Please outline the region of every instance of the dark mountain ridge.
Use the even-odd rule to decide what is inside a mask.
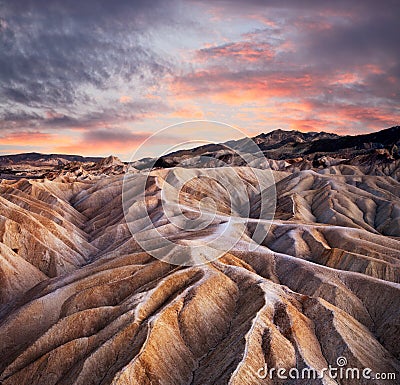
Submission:
[[[54,165],[56,162],[60,165],[70,162],[95,162],[99,161],[103,159],[102,157],[85,157],[80,155],[62,154],[45,154],[34,152],[26,153],[8,155],[4,155],[0,156],[0,166],[9,166],[17,164],[27,163],[33,165]]]
[[[336,134],[323,132],[307,132],[276,130],[266,133],[259,134],[251,139],[258,145],[266,158],[276,160],[288,160],[300,157],[310,161],[315,161],[322,157],[329,156],[335,158],[352,158],[372,154],[379,150],[384,150],[389,157],[399,158],[400,136],[400,126],[396,126],[369,134],[340,136]],[[225,162],[228,156],[235,157],[235,151],[246,152],[249,147],[249,143],[245,137],[244,139],[230,141],[220,144],[211,144],[202,146],[189,150],[182,150],[169,154],[158,159],[155,166],[164,168],[176,166],[187,158],[199,156],[218,157],[223,156]]]

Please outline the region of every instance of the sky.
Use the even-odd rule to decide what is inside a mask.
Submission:
[[[126,160],[151,135],[164,127],[189,120],[214,120],[238,127],[249,136],[276,129],[308,131],[325,131],[352,135],[374,131],[400,124],[400,1],[382,0],[269,0],[188,0],[184,1],[108,0],[0,0],[0,154],[28,152],[67,153],[96,156],[116,155]],[[161,143],[176,143],[191,139],[195,125],[176,136],[168,135],[167,129],[156,137]],[[221,130],[208,133],[210,141],[228,140]],[[156,147],[149,149],[149,156],[156,155]]]

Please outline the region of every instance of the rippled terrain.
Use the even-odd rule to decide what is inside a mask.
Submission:
[[[396,384],[398,380],[335,380],[327,377],[311,380],[287,380],[261,379],[257,370],[266,367],[323,369],[336,364],[338,357],[345,357],[349,368],[372,368],[373,373],[400,373],[400,161],[392,146],[399,138],[398,128],[393,143],[351,151],[344,144],[336,157],[322,152],[317,141],[312,152],[304,147],[303,154],[294,158],[288,149],[293,143],[281,137],[271,140],[274,150],[264,149],[273,181],[260,188],[256,176],[262,179],[268,165],[244,166],[228,153],[222,154],[230,167],[218,167],[211,162],[201,169],[196,163],[196,151],[165,157],[163,165],[149,172],[144,165],[126,177],[127,166],[115,158],[91,163],[74,162],[49,170],[35,180],[28,177],[2,179],[0,186],[0,380],[4,385],[173,384]],[[207,212],[213,212],[212,221],[199,231],[177,231],[174,217],[195,219]],[[204,262],[200,258],[209,255],[205,246],[213,236],[218,237],[223,253]],[[230,178],[233,170],[244,186],[237,195],[217,183]],[[262,201],[274,193],[274,215],[264,215]],[[146,175],[145,202],[140,201],[135,190]],[[176,191],[177,201],[172,201],[163,192],[167,187]],[[140,214],[143,204],[152,224],[151,229]],[[133,215],[124,214],[123,199],[128,199]],[[253,239],[256,231],[265,234],[255,249]],[[221,148],[202,149],[217,158]],[[173,245],[164,247],[157,239],[160,235]],[[176,164],[179,157],[190,160],[185,167]],[[277,156],[267,152],[285,148]],[[187,263],[173,264],[179,256]],[[181,179],[187,181],[178,189],[177,184]],[[270,137],[257,140],[265,145]]]

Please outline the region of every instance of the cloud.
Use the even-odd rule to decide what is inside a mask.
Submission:
[[[100,143],[114,144],[115,143],[126,143],[130,145],[135,144],[141,143],[151,135],[148,133],[135,133],[124,130],[116,129],[109,130],[105,129],[96,130],[90,131],[84,133],[83,138],[84,142],[88,143],[93,142],[96,146]]]
[[[232,42],[221,45],[200,49],[197,54],[199,60],[221,59],[230,60],[242,60],[250,62],[255,62],[261,60],[266,60],[271,58],[275,55],[271,44],[263,42],[241,41],[243,42]]]
[[[136,145],[140,138],[133,136],[132,126],[144,132],[187,118],[209,118],[265,130],[281,127],[289,128],[361,131],[399,123],[400,87],[400,52],[398,48],[400,2],[388,0],[376,1],[318,0],[249,0],[246,4],[238,0],[195,1],[97,0],[83,1],[7,0],[0,3],[0,129],[5,137],[11,138],[19,132],[38,146],[40,134],[53,136],[42,136],[43,141],[51,146],[54,138],[70,138],[64,146],[74,152],[83,151],[97,153],[100,146],[106,152],[110,146],[121,149]]]
[[[6,132],[2,132],[0,136],[0,152],[4,153],[7,152],[9,153],[14,151],[21,152],[31,152],[34,148],[39,151],[48,152],[50,148],[59,145],[60,141],[66,144],[72,142],[71,137],[64,135],[57,135],[42,131],[34,130],[25,130],[27,131]]]
[[[139,102],[150,87],[157,85],[160,79],[171,71],[171,64],[168,58],[160,56],[153,48],[148,32],[151,26],[170,22],[169,9],[160,0],[150,3],[143,1],[127,1],[117,0],[112,2],[91,0],[83,2],[68,1],[54,1],[50,2],[21,0],[17,2],[7,1],[1,3],[0,44],[0,97],[5,101],[0,108],[0,116],[11,111],[16,117],[15,121],[21,122],[24,116],[18,117],[21,109],[29,109],[37,115],[42,115],[51,109],[73,118],[96,110],[101,112],[114,102],[118,102],[118,95],[127,90],[135,89],[135,102]],[[53,123],[68,123],[55,119]],[[122,107],[119,112],[126,111]]]
[[[28,145],[36,144],[40,144],[51,141],[55,137],[48,133],[37,131],[21,131],[19,132],[13,132],[1,135],[0,138],[0,144],[5,145],[10,144],[17,145],[30,144]]]
[[[133,151],[144,141],[151,135],[148,133],[134,133],[126,130],[116,129],[97,129],[99,130],[85,131],[82,136],[71,143],[64,145],[58,145],[56,148],[57,151],[67,153],[92,154],[103,154],[128,153]]]
[[[300,71],[284,72],[276,70],[241,70],[235,73],[233,68],[222,67],[222,68],[201,71],[189,74],[175,79],[171,86],[174,92],[184,98],[185,95],[209,97],[217,102],[235,105],[246,103],[263,103],[266,99],[275,97],[298,96],[313,93],[312,88],[319,84],[320,79],[315,78],[306,71]]]
[[[282,9],[286,11],[291,10],[297,11],[304,10],[308,12],[313,11],[319,12],[328,10],[337,12],[342,11],[362,12],[381,11],[386,8],[390,12],[399,8],[398,2],[395,0],[383,0],[379,3],[374,0],[354,0],[350,2],[346,0],[327,0],[323,1],[317,0],[304,0],[300,1],[296,0],[248,0],[244,8],[242,0],[209,0],[208,3],[219,6],[223,9],[233,12],[238,12],[243,15],[245,13],[250,11],[249,7],[256,7],[259,12],[274,9]],[[196,0],[199,2],[204,3],[205,1]]]
[[[79,137],[65,145],[58,145],[54,147],[54,152],[71,153],[77,153],[85,155],[108,156],[106,155],[115,154],[119,156],[123,159],[130,159],[131,155],[153,134],[150,132],[135,132],[124,129],[113,128],[111,129],[102,129],[86,131]],[[169,144],[175,144],[183,138],[172,137],[166,133],[152,138],[151,141],[150,152],[154,146]],[[156,153],[152,155],[158,155]]]
[[[108,105],[100,105],[93,108],[88,107],[86,110],[82,110],[59,112],[57,108],[53,108],[48,110],[41,110],[29,109],[25,111],[21,109],[0,112],[0,129],[7,130],[26,130],[27,128],[60,129],[65,129],[88,130],[111,126],[120,125],[145,119],[155,112],[159,113],[170,112],[170,108],[158,99],[145,98],[139,101],[135,101],[131,99],[124,99],[123,103],[118,99]]]
[[[359,131],[375,129],[399,123],[400,113],[400,53],[398,47],[400,3],[386,0],[381,4],[371,1],[355,1],[350,4],[346,1],[250,1],[245,7],[238,1],[216,1],[211,4],[220,8],[232,25],[240,24],[247,19],[253,19],[266,26],[242,34],[241,39],[220,44],[209,45],[194,52],[195,64],[192,70],[176,77],[171,83],[171,92],[183,100],[188,97],[210,101],[222,109],[244,110],[249,106],[257,106],[259,113],[253,114],[255,125],[257,116],[263,116],[262,110],[268,111],[270,117],[259,119],[270,127],[283,126],[308,130],[314,125],[314,129],[351,130]],[[252,121],[248,114],[238,111],[237,117],[248,124]],[[307,105],[307,110],[293,109],[290,105]]]
[[[128,95],[121,95],[119,99],[120,104],[121,103],[125,103],[130,102],[132,101],[132,97]]]

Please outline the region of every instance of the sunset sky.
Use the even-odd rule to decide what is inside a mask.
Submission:
[[[400,124],[400,1],[376,0],[353,1],[343,0],[316,1],[310,0],[185,1],[71,0],[0,0],[0,154],[36,151],[48,153],[69,153],[106,156],[113,153],[127,160],[139,144],[152,133],[166,126],[186,120],[208,119],[228,123],[252,135],[278,128],[305,131],[328,131],[343,134],[360,134]],[[165,137],[166,142],[190,139],[193,134],[189,130],[177,138]],[[225,140],[216,132],[210,134],[210,140]]]

